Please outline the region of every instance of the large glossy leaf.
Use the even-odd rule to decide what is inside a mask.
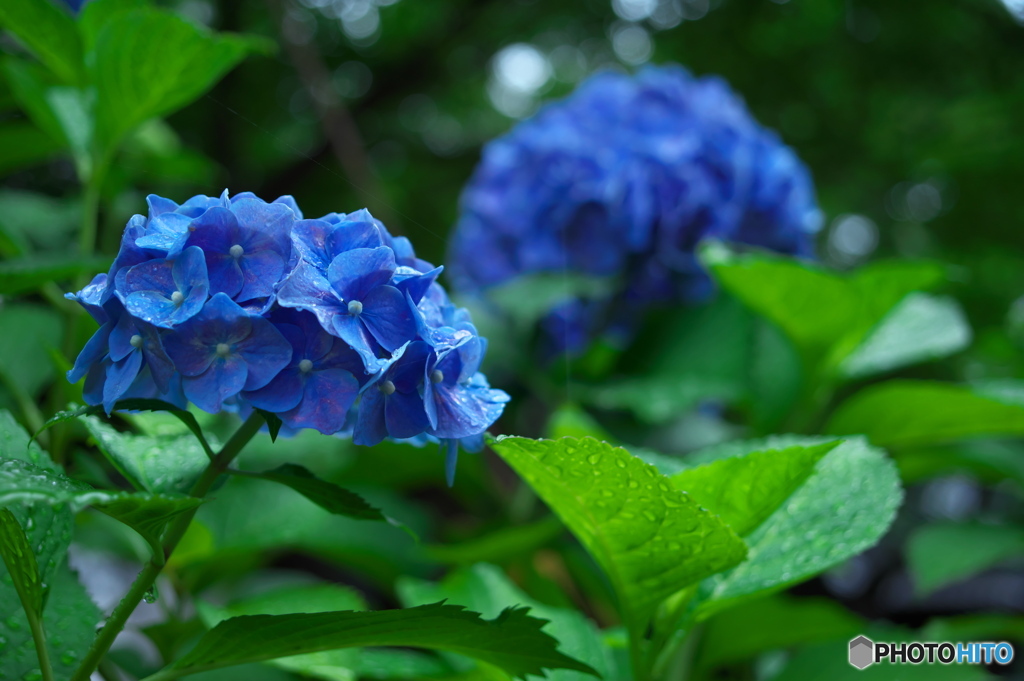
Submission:
[[[231,603],[221,608],[200,602],[199,611],[205,625],[212,628],[225,619],[246,615],[281,615],[299,613],[316,613],[345,610],[362,610],[366,607],[363,599],[355,592],[342,586],[331,584],[310,584],[284,587]],[[352,647],[336,650],[328,650],[309,654],[284,657],[269,661],[272,665],[306,676],[333,681],[353,681],[362,652]]]
[[[148,8],[116,14],[105,23],[96,36],[91,75],[97,89],[97,119],[101,141],[107,147],[120,141],[127,132],[147,119],[168,114],[189,103],[207,90],[240,61],[254,45],[253,41],[237,36],[212,34],[167,11]]]
[[[43,592],[41,578],[35,557],[24,531],[16,517],[6,508],[6,504],[0,501],[0,558],[7,569],[7,573],[4,577],[4,587],[8,580],[17,594],[25,612],[35,619],[41,616],[43,608]]]
[[[42,624],[47,636],[47,649],[55,679],[70,679],[92,642],[97,626],[101,620],[100,612],[74,574],[68,567],[62,566],[45,581],[49,592],[43,609]],[[3,641],[0,651],[0,679],[10,680],[39,679],[39,663],[34,643],[25,614],[21,609],[17,596],[9,584],[7,574],[0,574],[0,637]]]
[[[482,620],[479,615],[456,606],[438,603],[409,609],[366,612],[344,611],[306,614],[242,616],[223,621],[199,640],[195,648],[169,668],[149,678],[153,681],[176,678],[189,673],[251,662],[348,647],[389,646],[416,647],[456,652],[499,667],[514,676],[523,677],[529,674],[542,674],[545,669],[567,668],[592,673],[590,667],[559,652],[556,640],[540,630],[545,621],[528,616],[526,609],[508,609],[492,620]]]
[[[61,474],[18,459],[0,459],[0,507],[20,505],[26,506],[44,504],[56,508],[66,507],[75,512],[90,506],[135,529],[151,546],[155,554],[162,558],[160,536],[167,522],[175,516],[198,506],[202,500],[180,495],[139,493],[98,490]]]
[[[1012,558],[1024,557],[1024,528],[1007,525],[985,525],[973,523],[969,524],[941,524],[924,526],[916,530],[909,540],[907,546],[907,559],[916,587],[920,593],[926,594],[974,575]]]
[[[842,361],[839,367],[840,372],[851,379],[888,371],[902,366],[943,357],[965,348],[971,341],[972,331],[960,307],[953,299],[917,293],[907,296],[886,315],[853,352]]]
[[[740,536],[745,536],[758,527],[788,499],[809,477],[822,457],[839,445],[839,440],[822,444],[755,451],[743,456],[722,459],[686,470],[671,477],[672,483],[676,488],[686,492],[703,507],[716,514]]]
[[[933,445],[971,436],[988,435],[1024,435],[1024,406],[981,394],[970,387],[936,382],[902,380],[889,381],[864,389],[842,403],[833,414],[824,428],[825,432],[837,434],[865,434],[874,444],[885,447],[904,447]]]
[[[209,459],[201,444],[191,435],[172,437],[157,437],[119,432],[96,417],[90,416],[81,419],[99,447],[121,474],[138,489],[153,492],[187,492],[209,464]]]
[[[82,45],[73,19],[67,11],[50,0],[5,0],[0,5],[0,26],[10,31],[22,42],[57,76],[68,83],[76,83],[81,80],[83,71]]]
[[[842,562],[875,544],[890,526],[903,495],[895,468],[882,451],[871,447],[860,437],[839,444],[818,462],[815,472],[786,501],[745,539],[750,548],[747,560],[731,570],[709,578],[701,584],[697,617],[703,617],[754,595],[762,595],[809,578]],[[695,454],[696,460],[715,460],[730,456],[744,456],[748,452],[824,443],[828,438],[804,438],[785,436],[754,442],[728,444]]]
[[[812,263],[765,253],[738,255],[719,244],[710,244],[701,250],[701,257],[719,283],[761,316],[774,322],[799,348],[808,368],[832,372],[836,364],[855,350],[875,325],[908,293],[932,288],[943,279],[943,269],[931,263],[882,262],[868,266],[851,275],[845,276],[832,272]]]
[[[745,545],[728,526],[684,493],[673,488],[665,476],[627,451],[593,439],[533,440],[515,437],[501,437],[491,446],[527,481],[589,551],[611,580],[629,621],[640,626],[662,600],[686,586],[739,563],[746,553]]]
[[[479,564],[455,571],[439,583],[435,583],[407,578],[400,581],[397,588],[403,604],[407,606],[418,606],[442,600],[467,607],[487,618],[496,617],[507,607],[528,606],[532,615],[548,621],[543,629],[559,641],[561,650],[574,658],[587,661],[603,678],[607,678],[611,663],[597,627],[581,613],[575,610],[556,608],[536,601],[516,587],[498,567],[486,564]],[[578,671],[559,669],[548,672],[548,678],[554,681],[582,681],[590,677]]]

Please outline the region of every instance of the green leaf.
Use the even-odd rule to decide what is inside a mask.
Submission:
[[[703,400],[710,399],[737,402],[744,396],[747,389],[750,346],[753,341],[753,317],[733,297],[721,296],[711,304],[691,309],[673,310],[672,315],[658,315],[655,320],[656,330],[650,332],[642,339],[645,349],[639,366],[629,371],[627,377],[609,381],[588,390],[587,400],[604,409],[627,409],[648,423],[662,423],[678,418]]]
[[[17,329],[18,333],[0,333],[0,372],[31,397],[35,397],[43,387],[54,378],[54,371],[47,352],[48,348],[58,344],[63,330],[63,325],[59,314],[53,309],[39,305],[12,303],[0,307],[0,329]]]
[[[871,447],[859,437],[842,442],[819,461],[814,474],[780,507],[746,538],[749,549],[748,559],[730,571],[709,578],[701,584],[697,617],[702,618],[752,596],[771,592],[807,579],[836,565],[874,545],[887,530],[902,499],[902,493],[895,468],[882,451]],[[826,443],[828,438],[784,436],[759,441],[731,443],[692,455],[696,461],[710,461],[767,449],[778,449],[799,445],[810,446]]]
[[[1024,435],[1024,405],[1017,405],[982,395],[969,387],[937,382],[902,380],[893,380],[869,387],[855,394],[840,405],[824,427],[824,432],[838,434],[864,434],[876,445],[884,447],[904,447],[932,445],[972,436],[989,435]]]
[[[150,677],[149,681],[160,681],[199,671],[295,655],[349,647],[382,646],[416,647],[456,652],[499,667],[514,676],[524,677],[529,674],[542,674],[544,669],[564,668],[593,673],[590,667],[556,651],[556,640],[541,631],[544,621],[527,616],[527,609],[508,608],[493,620],[487,621],[459,607],[438,603],[409,609],[368,612],[332,612],[301,614],[240,616],[223,621],[201,638],[194,649],[170,667]]]
[[[34,550],[37,565],[43,582],[47,583],[63,560],[70,542],[74,519],[73,514],[68,508],[56,508],[45,505],[28,505],[12,503],[9,508],[27,535],[29,544]],[[7,411],[0,409],[0,457],[19,461],[26,465],[32,465],[48,473],[58,474],[59,469],[35,442],[31,443],[27,434]]]
[[[534,440],[502,436],[490,446],[524,478],[589,551],[611,580],[627,620],[640,627],[662,600],[686,586],[739,563],[746,554],[744,543],[719,518],[704,510],[689,496],[672,488],[669,480],[654,468],[624,450],[593,439]]]
[[[511,321],[521,328],[528,328],[541,319],[554,308],[563,303],[576,299],[604,298],[614,290],[614,281],[606,277],[598,277],[569,273],[539,273],[519,277],[499,286],[489,289],[487,293],[488,299],[500,308]]]
[[[969,524],[936,524],[918,528],[910,538],[907,547],[907,558],[910,570],[919,593],[927,594],[977,574],[1009,559],[1024,556],[1024,529],[1006,525],[985,525],[973,523]]]
[[[833,601],[825,598],[794,598],[779,594],[755,600],[721,612],[708,621],[701,637],[696,666],[701,669],[710,670],[723,664],[745,660],[767,651],[801,646],[843,638],[853,638],[865,629],[864,620]]]
[[[7,568],[8,576],[4,579],[9,579],[18,595],[25,612],[36,618],[42,615],[43,608],[43,593],[40,575],[34,553],[29,545],[26,535],[16,517],[6,507],[4,502],[0,500],[0,557]]]
[[[175,417],[194,435],[198,443],[209,459],[213,459],[215,454],[207,440],[195,416],[190,412],[162,400],[133,398],[121,400],[115,403],[113,411],[148,411],[165,413]],[[44,431],[56,424],[86,416],[98,415],[105,412],[103,405],[93,405],[59,412],[45,422],[39,433]]]
[[[119,432],[96,417],[88,416],[81,420],[94,439],[98,447],[125,478],[137,489],[153,492],[187,492],[210,463],[201,445],[190,434],[174,437],[156,437]]]
[[[169,12],[152,8],[116,13],[105,22],[95,38],[94,60],[90,70],[97,89],[97,121],[101,142],[105,148],[112,148],[133,128],[150,118],[167,115],[188,104],[204,93],[258,45],[253,40],[225,34],[213,34]]]
[[[454,544],[435,544],[424,547],[428,557],[439,562],[457,564],[468,564],[491,561],[500,562],[519,556],[531,554],[563,533],[564,527],[559,519],[553,516],[548,516],[538,521],[524,525],[505,527],[487,532],[477,539]]]
[[[80,178],[86,178],[92,169],[93,115],[93,91],[55,83],[50,75],[33,64],[14,59],[5,59],[4,67],[13,92],[18,102],[36,125],[53,139],[69,149],[74,157]]]
[[[66,476],[17,459],[0,459],[0,506],[44,504],[54,507],[66,506],[74,513],[91,506],[136,530],[151,546],[155,555],[162,557],[163,550],[160,544],[160,535],[169,520],[180,513],[193,509],[203,502],[199,499],[178,495],[134,493],[98,490]]]
[[[294,464],[284,464],[274,469],[261,473],[254,473],[238,471],[236,473],[271,481],[288,486],[330,513],[357,519],[387,521],[387,517],[378,509],[373,507],[357,494],[332,483],[319,479],[304,467]]]
[[[419,681],[424,679],[452,677],[456,673],[448,664],[436,657],[420,653],[395,649],[384,650],[372,649],[364,649],[360,653],[356,669],[358,679],[375,680],[407,679]],[[552,678],[553,671],[548,677]]]
[[[83,5],[78,15],[78,27],[86,53],[90,53],[94,48],[97,37],[104,26],[111,20],[119,14],[147,7],[147,0],[91,0]]]
[[[70,279],[82,274],[89,274],[107,269],[111,262],[110,258],[101,257],[85,258],[76,254],[47,254],[29,256],[0,262],[0,294],[21,293],[38,289],[46,283]]]
[[[218,608],[203,602],[199,603],[199,612],[204,624],[212,628],[227,618],[248,615],[282,615],[300,613],[317,613],[346,610],[362,610],[366,608],[363,599],[353,590],[335,584],[313,584],[285,587],[234,602],[223,608]],[[284,657],[269,661],[274,666],[303,675],[334,681],[350,681],[355,678],[354,671],[358,664],[361,651],[349,648]]]
[[[701,249],[701,257],[719,283],[758,314],[775,323],[796,344],[808,369],[832,373],[836,364],[852,352],[875,325],[904,297],[911,292],[932,287],[940,282],[945,272],[933,263],[884,262],[868,266],[850,276],[842,276],[812,263],[766,253],[736,255],[722,245],[712,243]]]
[[[42,624],[47,636],[47,647],[55,679],[70,679],[92,642],[101,619],[100,612],[69,567],[63,566],[46,580],[49,594],[43,609]],[[0,655],[0,678],[16,680],[39,678],[39,664],[34,643],[25,614],[21,610],[16,595],[5,574],[0,576],[0,635],[4,642]]]
[[[788,447],[784,449],[755,451],[743,456],[723,459],[689,469],[672,477],[671,481],[675,487],[688,493],[698,504],[716,514],[740,536],[745,536],[757,528],[789,498],[809,477],[822,457],[837,446],[840,440],[816,445]]]
[[[838,371],[850,378],[859,378],[887,371],[914,363],[936,359],[950,355],[968,346],[972,337],[972,331],[960,307],[953,299],[916,293],[907,296],[886,315],[853,352],[840,363]]]
[[[479,564],[455,571],[437,584],[405,577],[396,585],[401,602],[408,607],[422,605],[443,600],[479,612],[484,618],[496,617],[506,608],[514,606],[528,606],[533,615],[548,621],[543,630],[558,640],[562,651],[574,658],[587,661],[603,678],[607,678],[611,662],[608,658],[608,651],[595,624],[578,611],[554,607],[535,601],[513,584],[498,566]],[[582,681],[588,677],[579,671],[561,669],[548,672],[550,681]]]
[[[47,0],[5,0],[0,5],[0,26],[10,31],[27,47],[55,74],[65,82],[78,83],[82,81],[83,67],[82,45],[74,21],[68,12]]]
[[[274,413],[259,409],[256,409],[264,421],[267,426],[272,443],[276,441],[280,430],[283,424],[281,418]]]
[[[0,127],[0,176],[47,161],[60,152],[62,147],[47,134],[34,125],[24,122],[9,122]],[[1,248],[0,255],[5,255]]]

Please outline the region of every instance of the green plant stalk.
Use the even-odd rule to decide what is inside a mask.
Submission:
[[[650,672],[644,647],[644,630],[630,621],[627,625],[630,658],[633,675],[633,681],[649,681],[650,677]]]
[[[40,615],[28,607],[25,610],[35,645],[43,681],[53,681],[55,679],[47,651],[45,634],[43,628]]]
[[[163,552],[150,559],[142,569],[126,595],[122,599],[97,635],[91,647],[72,677],[70,681],[87,681],[123,628],[128,618],[151,589],[166,562],[187,530],[197,510],[192,509],[174,518],[168,526],[163,538]],[[263,425],[263,418],[255,411],[239,428],[217,454],[188,494],[196,498],[205,498],[216,481],[232,461]]]

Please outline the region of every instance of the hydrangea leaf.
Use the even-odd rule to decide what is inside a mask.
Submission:
[[[62,320],[55,310],[36,305],[10,303],[0,309],[0,327],[7,329],[18,329],[18,333],[0,333],[0,369],[13,384],[24,390],[25,394],[34,397],[54,377],[54,369],[47,350],[62,333]]]
[[[640,341],[647,350],[632,361],[640,365],[630,369],[628,378],[611,380],[588,391],[588,397],[596,406],[606,409],[628,409],[647,422],[662,423],[678,417],[706,399],[734,402],[742,398],[746,390],[750,348],[753,338],[753,316],[732,298],[722,296],[711,304],[681,311],[677,314],[658,317],[653,329],[642,335]]]
[[[912,293],[899,302],[871,331],[858,347],[839,364],[839,371],[848,378],[860,378],[916,363],[945,357],[966,347],[971,341],[972,331],[960,307],[953,299],[920,293]]]
[[[408,607],[427,604],[441,600],[468,608],[488,618],[497,616],[506,608],[513,606],[528,606],[533,615],[548,621],[543,630],[559,640],[561,650],[574,658],[587,661],[604,678],[608,678],[610,666],[609,653],[595,624],[578,611],[554,607],[535,601],[522,591],[495,565],[477,564],[451,573],[439,584],[405,577],[396,585],[401,602]],[[549,671],[547,678],[553,681],[583,681],[589,677],[580,671],[564,669]]]
[[[5,0],[0,6],[0,26],[10,31],[57,76],[65,82],[75,84],[82,80],[83,70],[83,55],[82,45],[73,19],[69,13],[48,0]]]
[[[541,631],[545,621],[528,616],[526,608],[508,608],[493,620],[484,620],[477,614],[456,606],[437,603],[408,609],[367,612],[346,611],[277,615],[255,615],[235,617],[223,621],[202,637],[191,651],[171,666],[148,678],[152,681],[164,681],[187,674],[252,662],[349,647],[384,646],[414,647],[456,652],[499,667],[514,676],[542,675],[545,669],[564,668],[593,673],[590,667],[559,652],[556,639]]]
[[[743,541],[723,522],[684,493],[673,488],[665,476],[625,450],[593,439],[532,440],[518,437],[501,437],[490,446],[525,479],[583,544],[610,578],[628,620],[640,626],[663,599],[691,584],[740,563],[747,552]]]
[[[968,437],[984,435],[1024,435],[1024,405],[1006,396],[964,386],[930,381],[894,380],[866,388],[840,404],[824,427],[824,432],[838,434],[864,434],[876,445],[884,447],[908,447],[933,445]]]
[[[835,447],[818,462],[814,473],[780,506],[746,538],[749,549],[748,559],[728,572],[713,576],[703,582],[699,591],[698,619],[751,597],[766,594],[811,577],[840,563],[874,545],[888,529],[903,497],[896,468],[881,450],[871,447],[861,438],[852,438]],[[731,443],[694,454],[696,461],[711,461],[732,456],[745,456],[763,449],[780,449],[796,445],[813,446],[828,442],[828,438],[784,436],[760,441]]]
[[[47,505],[54,508],[68,508],[73,513],[90,506],[116,519],[137,531],[151,546],[155,555],[162,557],[163,550],[160,544],[160,535],[169,520],[180,513],[193,509],[203,502],[199,499],[179,495],[132,493],[98,490],[61,474],[17,459],[0,459],[0,507],[18,505]]]
[[[138,489],[156,493],[171,492],[187,492],[209,464],[209,460],[201,444],[191,434],[174,437],[157,437],[120,432],[94,416],[87,416],[81,420],[100,449],[120,473]]]
[[[238,36],[212,34],[167,11],[145,8],[134,11],[115,13],[96,34],[91,74],[97,89],[97,123],[101,140],[108,146],[115,144],[130,130],[147,119],[168,114],[189,103],[208,89],[260,43]],[[152,36],[161,36],[155,42]]]
[[[0,557],[8,570],[4,581],[9,580],[20,600],[25,613],[34,618],[41,616],[43,608],[43,591],[40,575],[34,554],[28,543],[24,530],[16,518],[7,508],[2,507],[8,505],[0,500]]]
[[[555,516],[548,516],[533,523],[502,528],[490,531],[478,538],[455,544],[436,544],[424,546],[425,552],[431,560],[443,563],[468,565],[474,563],[490,561],[499,562],[510,560],[518,556],[527,555],[548,544],[564,532],[564,526]]]
[[[6,175],[47,161],[59,153],[62,147],[56,140],[33,124],[26,122],[17,121],[4,123],[0,128],[0,175]],[[0,248],[0,254],[10,255],[4,248]]]
[[[700,648],[695,665],[700,669],[710,670],[725,663],[741,661],[772,650],[829,641],[842,638],[851,639],[865,629],[865,621],[836,602],[825,598],[794,598],[779,594],[754,600],[722,612],[708,620],[702,635]]]
[[[613,280],[607,277],[588,276],[577,273],[535,273],[519,277],[487,291],[487,297],[500,308],[514,322],[524,328],[528,328],[560,304],[578,299],[602,298],[607,296],[615,289]]]
[[[10,294],[36,290],[48,282],[67,280],[81,274],[86,274],[109,267],[110,258],[90,258],[77,254],[37,254],[0,262],[0,294]]]
[[[74,519],[71,510],[65,507],[52,507],[47,505],[25,504],[12,500],[7,506],[25,532],[30,546],[34,549],[35,557],[42,581],[46,583],[63,560],[70,542]],[[16,422],[9,412],[0,409],[0,458],[14,461],[24,466],[32,466],[46,474],[59,475],[59,469],[51,460]],[[8,486],[4,485],[5,493]]]
[[[334,584],[311,584],[279,588],[219,607],[203,602],[198,603],[199,614],[204,624],[211,628],[228,618],[246,615],[283,615],[299,613],[316,613],[347,610],[363,610],[366,606],[362,598],[353,590]],[[333,681],[350,681],[356,678],[355,673],[362,652],[352,648],[345,648],[279,658],[268,662],[274,666],[306,676]]]
[[[908,293],[934,287],[943,279],[944,271],[934,263],[882,262],[868,266],[851,275],[840,275],[810,262],[768,254],[735,254],[720,244],[709,244],[701,250],[702,261],[709,267],[717,281],[754,311],[777,325],[798,346],[808,369],[834,371],[835,365],[855,350],[875,325]]]
[[[672,485],[686,492],[703,507],[715,513],[741,537],[747,535],[759,526],[804,483],[813,472],[819,460],[838,445],[839,440],[815,445],[756,451],[743,456],[722,459],[686,470],[672,477]]]
[[[917,592],[927,594],[981,572],[1009,559],[1024,556],[1024,530],[1018,527],[1002,525],[960,524],[934,524],[918,528],[910,538],[907,545],[907,559]],[[949,547],[957,547],[954,552]]]
[[[46,582],[49,593],[43,609],[42,624],[47,636],[47,647],[55,679],[70,679],[92,642],[98,624],[101,620],[100,612],[74,574],[67,566],[61,566]],[[3,574],[0,579],[0,638],[4,641],[0,648],[0,679],[24,679],[39,678],[39,661],[27,620],[7,575]]]

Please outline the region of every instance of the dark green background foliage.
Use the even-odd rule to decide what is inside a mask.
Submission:
[[[875,667],[862,674],[846,664],[846,642],[860,633],[879,640],[1009,640],[1024,645],[1024,443],[1024,27],[999,0],[660,0],[652,17],[628,22],[628,3],[603,0],[94,1],[77,18],[47,0],[2,0],[0,8],[0,503],[5,538],[24,530],[36,562],[4,550],[0,625],[0,678],[38,678],[30,625],[46,628],[56,678],[69,677],[87,650],[94,626],[126,590],[141,563],[159,564],[163,575],[128,626],[144,644],[116,647],[100,668],[105,677],[170,679],[197,669],[196,679],[502,679],[546,669],[555,681],[654,679],[982,679],[1023,669]],[[708,244],[700,252],[720,291],[706,306],[656,311],[626,351],[598,341],[583,357],[540,364],[530,351],[536,321],[565,291],[542,279],[519,282],[493,300],[507,314],[475,317],[493,344],[484,371],[514,398],[496,428],[487,452],[461,458],[455,487],[444,485],[442,458],[433,449],[388,443],[369,449],[307,431],[286,440],[258,434],[204,502],[185,496],[238,425],[234,416],[166,412],[150,402],[133,414],[64,413],[30,447],[26,435],[82,397],[62,376],[96,325],[61,297],[110,263],[126,221],[152,192],[181,201],[194,194],[251,191],[266,199],[292,193],[308,216],[367,207],[429,261],[443,263],[461,192],[486,142],[515,125],[501,97],[499,54],[517,43],[532,46],[550,71],[542,85],[518,102],[519,114],[566,94],[593,70],[672,62],[726,79],[763,124],[777,130],[811,169],[825,216],[816,265]],[[162,566],[175,519],[196,517]],[[593,281],[565,279],[560,285],[593,291]],[[110,573],[114,590],[84,577]]]

